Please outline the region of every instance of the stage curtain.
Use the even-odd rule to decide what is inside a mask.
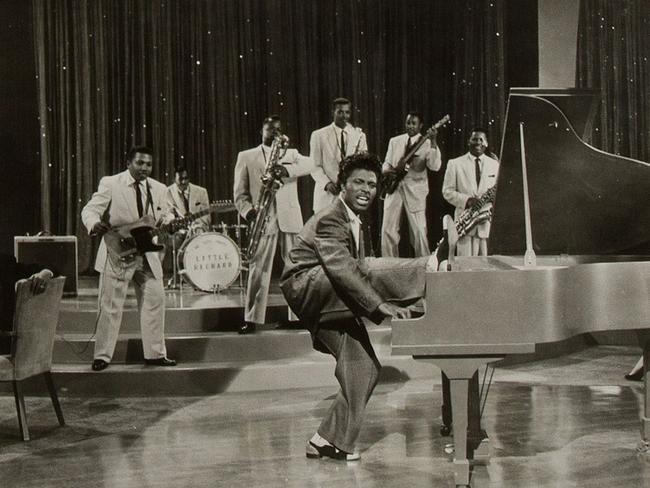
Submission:
[[[80,269],[87,269],[94,249],[80,223],[80,212],[102,177],[125,169],[124,153],[136,142],[151,145],[155,153],[153,177],[170,185],[175,164],[184,161],[194,182],[208,188],[212,199],[232,198],[233,173],[237,152],[260,143],[260,122],[267,114],[280,113],[292,145],[307,155],[311,131],[331,122],[330,101],[344,95],[354,102],[354,122],[366,132],[370,150],[384,156],[389,137],[401,133],[407,109],[421,110],[428,126],[449,112],[453,123],[439,133],[444,160],[463,154],[470,126],[485,126],[495,149],[499,145],[506,89],[504,70],[504,0],[354,0],[92,0],[33,0],[41,132],[43,225],[53,232],[80,236]],[[305,218],[311,214],[312,180],[304,177],[300,183],[300,198]],[[429,215],[432,240],[438,236],[441,208]],[[439,207],[441,174],[432,183],[432,201]],[[374,222],[376,240],[379,225]]]
[[[600,99],[600,111],[594,125],[592,140],[594,145],[608,152],[622,155],[645,161],[650,161],[650,62],[650,3],[646,0],[584,0],[580,3],[576,79],[576,87],[597,89]]]

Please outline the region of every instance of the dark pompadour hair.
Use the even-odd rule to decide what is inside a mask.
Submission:
[[[185,163],[180,163],[175,166],[174,171],[177,174],[179,174],[183,172],[188,171],[187,167]]]
[[[331,106],[333,110],[337,105],[352,105],[351,101],[349,99],[341,97],[334,99]]]
[[[126,159],[127,161],[131,161],[134,157],[136,153],[140,153],[147,154],[153,156],[153,151],[150,147],[142,145],[135,145],[131,147],[127,153]]]
[[[381,176],[381,165],[379,157],[366,151],[363,151],[347,157],[342,160],[339,165],[338,184],[341,189],[354,170],[363,169],[375,172],[378,182]]]

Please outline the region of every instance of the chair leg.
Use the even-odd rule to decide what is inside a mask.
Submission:
[[[65,422],[62,411],[59,401],[55,386],[52,377],[50,370],[43,373],[52,402],[58,421],[61,426],[65,426]]]
[[[26,411],[24,401],[24,396],[22,391],[22,387],[19,381],[13,380],[13,385],[14,395],[15,399],[20,430],[24,441],[28,441],[30,440],[26,416]]]

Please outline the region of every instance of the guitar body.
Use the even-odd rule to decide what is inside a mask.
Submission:
[[[164,246],[155,243],[154,238],[157,234],[154,217],[146,215],[132,223],[112,228],[104,234],[104,238],[108,251],[115,257],[122,261],[128,261],[132,260],[139,254],[143,254],[147,252],[164,250]]]
[[[231,201],[223,201],[210,204],[209,208],[174,220],[158,228],[152,215],[146,215],[132,223],[112,228],[103,235],[109,253],[121,261],[131,261],[139,254],[150,252],[158,252],[164,250],[165,246],[157,242],[156,238],[163,234],[172,233],[181,228],[185,228],[194,220],[210,213],[219,213],[233,211],[235,207]]]

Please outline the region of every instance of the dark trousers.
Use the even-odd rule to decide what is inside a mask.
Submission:
[[[352,452],[360,432],[367,403],[378,381],[381,367],[371,343],[366,328],[359,319],[349,319],[321,325],[316,334],[318,338],[336,360],[335,375],[341,387],[333,403],[318,429],[318,434],[343,451]]]

